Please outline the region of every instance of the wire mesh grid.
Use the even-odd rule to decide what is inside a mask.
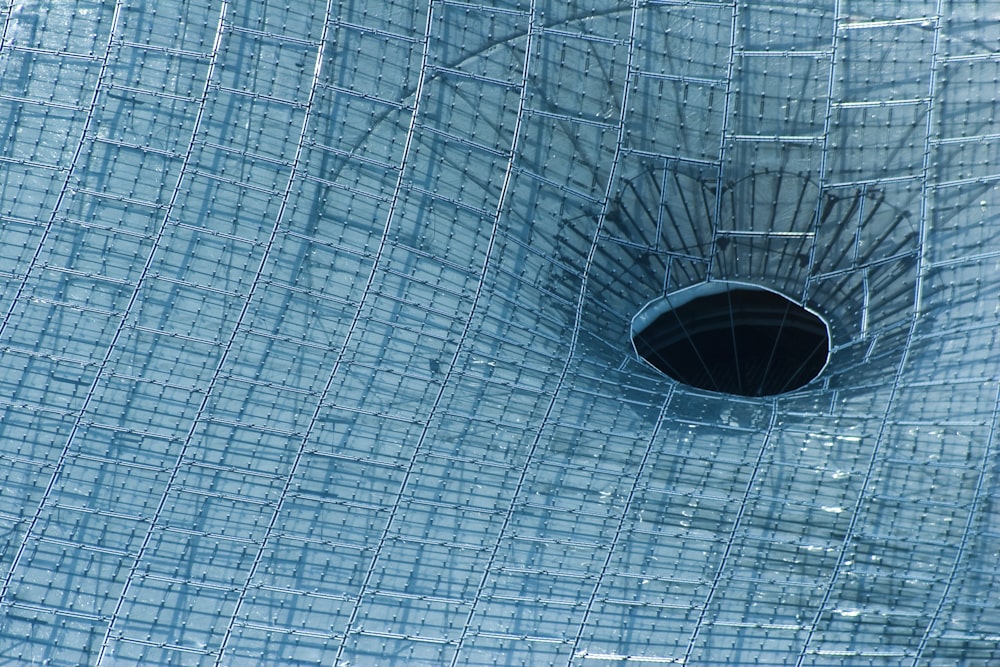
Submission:
[[[711,1],[664,0],[364,2],[6,0],[0,49],[0,577],[0,664],[287,665],[988,665],[1000,660],[998,487],[997,264],[997,79],[1000,74],[1000,3],[943,0]],[[678,386],[640,362],[629,343],[629,319],[653,298],[706,280],[751,281],[807,304],[831,324],[831,362],[819,380],[791,394],[752,400]]]

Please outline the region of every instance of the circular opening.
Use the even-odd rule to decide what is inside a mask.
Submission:
[[[686,289],[650,303],[632,321],[632,339],[637,353],[655,368],[678,381],[691,386],[712,391],[747,396],[770,396],[798,389],[816,378],[826,365],[829,354],[829,331],[824,319],[780,294],[751,285],[713,282]]]

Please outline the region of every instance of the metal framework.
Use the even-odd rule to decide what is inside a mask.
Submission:
[[[4,0],[0,15],[0,665],[646,665],[946,666],[1000,664],[1000,370],[998,366],[1000,175],[1000,3],[995,0],[494,0],[487,5],[453,0]],[[756,399],[692,390],[658,374],[633,353],[630,319],[654,298],[708,280],[747,282],[780,292],[822,314],[831,327],[831,361],[818,381],[787,395]]]

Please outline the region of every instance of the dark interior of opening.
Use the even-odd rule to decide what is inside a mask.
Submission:
[[[783,393],[802,387],[816,377],[826,364],[829,347],[827,327],[819,317],[783,296],[763,289],[735,288],[693,299],[660,315],[633,336],[637,352],[656,368],[682,383],[707,390],[747,396],[765,396]]]

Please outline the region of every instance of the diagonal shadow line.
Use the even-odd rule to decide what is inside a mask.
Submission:
[[[763,389],[766,384],[767,378],[771,371],[777,350],[779,341],[792,304],[789,301],[785,306],[781,319],[777,326],[778,332],[773,341],[767,361],[759,383],[757,387],[755,395],[759,396],[762,395]]]
[[[824,346],[828,345],[828,340],[825,336],[820,338],[816,345],[812,349],[808,355],[806,355],[802,363],[798,366],[793,374],[790,374],[788,378],[777,393],[784,393],[792,383],[813,359],[818,351]],[[803,386],[816,378],[814,377],[799,386]]]
[[[720,386],[709,366],[702,356],[699,349],[684,322],[674,309],[668,312],[673,316],[681,331],[688,343],[711,384],[714,391],[721,392]],[[663,356],[654,345],[648,343],[648,348],[655,354],[657,358],[663,360],[664,364],[675,371],[672,375],[675,379],[685,384],[691,384],[683,379],[684,373],[677,372],[675,365],[670,363]],[[633,337],[639,338],[643,338],[643,333],[648,330],[658,322],[667,313],[666,312]]]

